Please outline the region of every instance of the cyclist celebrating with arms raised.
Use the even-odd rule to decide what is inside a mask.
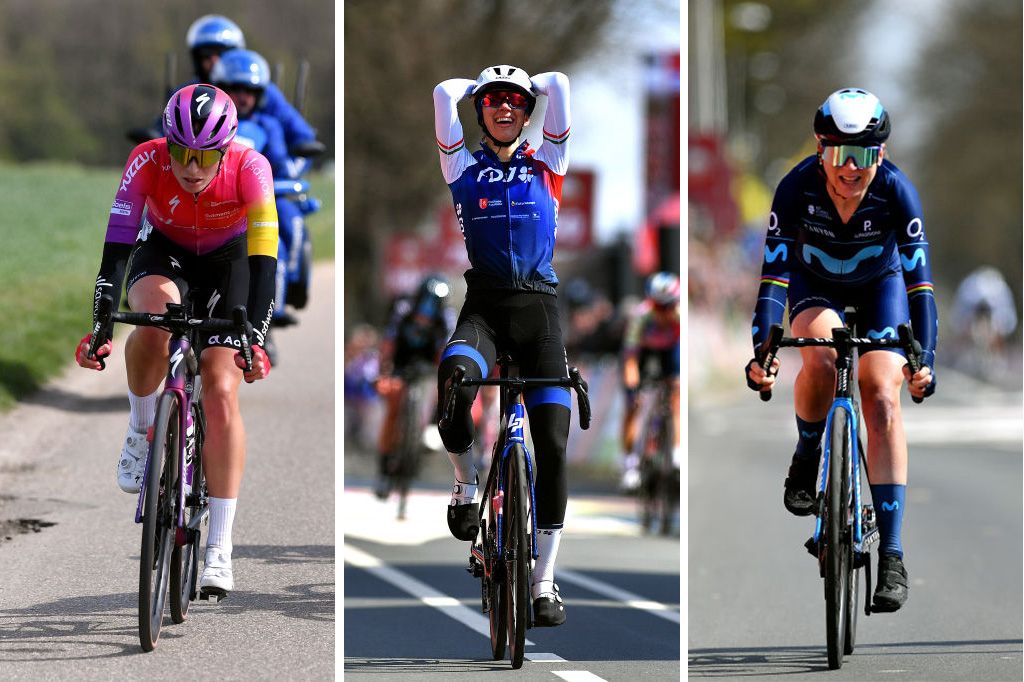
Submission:
[[[934,359],[937,337],[937,319],[922,212],[916,190],[903,173],[884,156],[891,126],[889,114],[873,94],[849,87],[831,94],[815,114],[814,129],[818,144],[816,155],[806,158],[781,181],[775,193],[765,246],[762,276],[753,321],[753,343],[756,350],[781,318],[788,300],[792,336],[830,338],[832,329],[842,326],[847,305],[857,310],[859,335],[895,338],[897,325],[910,321],[923,350],[921,370],[911,377],[901,351],[886,349],[866,351],[860,359],[858,376],[868,437],[868,475],[880,533],[878,582],[874,597],[874,611],[896,611],[908,597],[908,578],[903,562],[901,528],[907,480],[907,448],[900,409],[900,389],[906,376],[911,394],[919,399],[935,391]],[[821,442],[835,381],[835,351],[829,348],[801,347],[802,367],[795,380],[795,404],[798,441],[785,484],[784,505],[794,515],[812,515]],[[766,391],[774,385],[774,370],[769,376],[752,360],[745,370],[749,387]]]
[[[467,296],[453,334],[442,355],[438,378],[439,400],[443,400],[446,384],[457,365],[465,366],[469,378],[485,378],[494,365],[499,350],[515,352],[522,376],[567,378],[567,366],[555,295],[557,280],[552,264],[560,189],[568,166],[567,151],[570,124],[568,79],[563,73],[549,72],[530,77],[519,67],[500,65],[484,69],[475,81],[457,78],[444,81],[434,88],[435,130],[443,176],[451,191],[472,268],[466,272]],[[567,500],[565,454],[570,415],[569,389],[547,388],[524,393],[537,455],[535,485],[538,553],[532,586],[535,626],[556,626],[565,622],[565,611],[553,577]],[[478,480],[472,453],[473,438],[472,405],[477,389],[467,387],[459,390],[451,426],[440,433],[455,469],[455,484],[447,515],[450,531],[459,540],[473,541],[477,534],[478,504],[474,502]],[[473,96],[478,123],[484,135],[480,150],[472,154],[467,150],[456,104],[466,96]],[[535,151],[519,138],[528,124],[539,94],[548,98],[543,127],[544,141]]]
[[[126,284],[129,307],[136,312],[164,313],[167,303],[181,303],[184,290],[191,290],[197,316],[227,318],[234,306],[245,305],[255,326],[252,370],[244,375],[248,382],[266,377],[271,367],[262,348],[272,312],[277,248],[277,222],[270,167],[264,156],[234,141],[238,118],[234,104],[226,93],[209,85],[189,85],[171,95],[162,121],[166,136],[143,143],[131,152],[111,210],[94,299],[110,294],[116,311],[127,261],[132,256]],[[243,362],[229,335],[204,335],[200,359],[208,431],[204,453],[210,501],[210,531],[200,588],[223,595],[233,590],[231,529],[246,456],[245,434],[237,400]],[[138,493],[148,456],[147,431],[154,421],[157,402],[168,361],[168,332],[149,327],[134,328],[125,345],[130,411],[128,434],[118,463],[118,483],[125,492]],[[76,359],[83,368],[102,369],[97,359],[87,357],[90,335],[77,346]],[[112,342],[105,338],[97,356],[110,355]]]

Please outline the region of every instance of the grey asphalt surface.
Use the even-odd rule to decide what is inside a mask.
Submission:
[[[448,679],[455,673],[511,672],[508,660],[492,661],[487,631],[474,630],[466,622],[480,615],[480,583],[465,571],[469,546],[450,537],[444,518],[452,469],[443,453],[431,456],[410,503],[406,521],[395,519],[396,500],[380,502],[372,496],[373,466],[371,456],[346,448],[343,525],[345,535],[343,655],[345,677],[376,679]],[[588,680],[679,679],[681,675],[679,537],[644,537],[635,521],[635,501],[614,492],[614,482],[570,477],[570,500],[555,578],[566,604],[567,621],[562,627],[528,629],[527,659],[515,678],[533,680],[575,679]]]
[[[227,680],[330,680],[335,674],[334,417],[334,273],[331,264],[316,267],[310,306],[299,314],[301,325],[276,332],[282,360],[266,381],[241,387],[242,410],[248,433],[248,461],[234,526],[235,591],[221,603],[194,602],[185,623],[174,626],[167,615],[156,651],[142,653],[137,632],[138,562],[141,526],[134,523],[135,497],[116,488],[115,468],[128,417],[121,336],[105,372],[93,372],[74,367],[0,421],[0,519],[4,520],[0,542],[0,680],[89,680],[212,677]]]
[[[1020,680],[1022,676],[1022,486],[1021,392],[1001,392],[946,370],[941,376],[940,391],[922,405],[912,405],[904,393],[904,411],[910,442],[910,476],[903,530],[905,560],[911,582],[909,602],[898,613],[859,616],[856,648],[838,671],[827,672],[823,585],[814,560],[801,545],[813,533],[813,519],[790,516],[782,506],[782,487],[795,439],[791,390],[783,387],[767,405],[747,390],[717,404],[691,408],[689,416],[689,516],[688,656],[689,676],[734,679],[807,679],[807,673],[828,672],[829,679],[914,680]]]

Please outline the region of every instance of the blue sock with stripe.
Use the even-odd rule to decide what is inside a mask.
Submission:
[[[905,504],[905,494],[906,486],[901,484],[871,484],[870,487],[880,536],[879,553],[903,557],[901,538],[901,531],[903,512]]]
[[[799,439],[796,448],[796,455],[798,459],[818,459],[820,456],[820,448],[822,436],[826,423],[825,419],[814,422],[805,421],[797,415],[796,419]]]

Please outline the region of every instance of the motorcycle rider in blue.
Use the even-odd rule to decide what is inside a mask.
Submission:
[[[902,352],[888,349],[866,351],[860,357],[858,376],[868,440],[868,476],[880,533],[878,581],[872,610],[897,611],[908,597],[908,577],[903,561],[901,530],[907,480],[907,445],[901,416],[900,391],[905,377],[912,395],[921,399],[935,391],[934,357],[937,339],[937,317],[922,210],[916,191],[905,175],[884,156],[891,127],[890,115],[872,93],[849,87],[833,93],[817,110],[814,122],[818,153],[803,160],[781,180],[775,194],[765,242],[761,281],[751,329],[755,351],[768,335],[770,325],[780,323],[788,301],[791,335],[824,338],[844,322],[847,305],[856,309],[858,336],[896,338],[897,325],[909,322],[923,350],[921,371],[911,376]],[[801,348],[802,367],[794,383],[798,441],[785,484],[784,506],[794,515],[813,515],[821,441],[834,390],[836,352],[827,348]],[[754,390],[769,390],[775,382],[778,360],[767,375],[753,359],[744,370],[748,384]]]
[[[443,81],[434,88],[435,133],[443,176],[452,194],[471,268],[465,273],[467,296],[452,337],[444,349],[438,373],[439,399],[457,364],[466,367],[469,378],[487,377],[500,350],[514,353],[522,377],[567,377],[567,366],[555,293],[558,282],[552,264],[562,183],[568,167],[569,85],[565,74],[550,72],[529,77],[523,70],[507,64],[486,68],[476,80],[456,78]],[[570,414],[569,389],[547,388],[527,392],[524,396],[535,447],[537,544],[538,554],[531,585],[535,626],[557,626],[565,622],[565,609],[553,577],[567,501],[565,456]],[[452,424],[440,432],[456,475],[447,515],[449,530],[459,540],[474,541],[478,533],[476,491],[479,480],[472,449],[474,435],[471,408],[477,390],[464,387],[457,396]],[[457,110],[459,100],[471,96],[484,137],[479,151],[468,152]],[[541,94],[547,98],[543,127],[544,142],[535,150],[519,139]]]
[[[298,178],[306,169],[309,162],[303,158],[294,158],[289,155],[282,126],[278,120],[261,109],[262,100],[266,97],[271,82],[269,65],[263,57],[254,51],[243,49],[232,49],[223,53],[210,72],[210,81],[229,94],[235,103],[239,118],[238,141],[252,146],[262,153],[270,162],[275,182],[287,178]],[[282,302],[274,311],[273,326],[285,326],[296,323],[297,319],[286,309],[288,284],[298,277],[305,226],[302,212],[297,203],[287,196],[276,196],[279,221],[279,245],[275,300]]]
[[[204,15],[193,22],[187,31],[186,42],[193,62],[195,77],[191,82],[211,83],[211,73],[215,64],[226,50],[246,47],[244,36],[240,28],[228,18],[220,15]],[[316,132],[289,102],[277,86],[268,77],[264,92],[258,107],[260,113],[277,119],[281,124],[286,144],[291,148],[315,141]]]

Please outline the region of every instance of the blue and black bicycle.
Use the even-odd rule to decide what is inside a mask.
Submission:
[[[837,352],[835,396],[828,413],[817,482],[817,510],[813,535],[804,546],[818,559],[820,574],[824,580],[828,664],[830,669],[841,668],[844,655],[851,654],[855,647],[859,577],[856,569],[863,568],[865,572],[865,615],[871,615],[871,581],[870,550],[879,540],[873,507],[862,499],[862,473],[867,476],[866,453],[860,431],[860,408],[854,394],[854,350],[893,348],[904,351],[912,375],[920,369],[920,345],[914,340],[910,325],[902,324],[897,327],[897,338],[856,338],[849,327],[833,328],[833,338],[784,337],[781,325],[773,325],[767,338],[756,354],[757,361],[767,374],[780,347],[832,347]],[[770,390],[761,392],[762,401],[770,400],[772,394]]]
[[[526,445],[524,430],[526,411],[521,401],[524,390],[545,387],[569,387],[577,392],[581,430],[589,429],[591,413],[586,383],[575,366],[569,369],[568,378],[525,378],[510,376],[511,357],[499,358],[500,378],[470,379],[462,365],[457,366],[448,385],[441,420],[441,429],[446,428],[451,418],[458,389],[462,387],[493,385],[500,387],[500,425],[480,505],[477,540],[472,544],[467,571],[482,581],[482,611],[488,614],[493,660],[504,658],[507,643],[512,668],[519,669],[523,663],[526,630],[534,624],[529,601],[532,566],[537,557],[534,481],[532,459]]]

